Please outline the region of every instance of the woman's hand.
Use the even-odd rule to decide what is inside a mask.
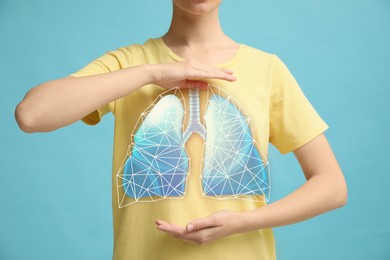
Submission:
[[[104,71],[95,75],[80,77],[76,77],[70,76],[63,78],[46,82],[39,85],[30,90],[16,108],[15,113],[16,119],[21,129],[26,132],[44,132],[51,131],[70,124],[79,120],[100,107],[112,101],[125,96],[143,86],[149,84],[156,84],[168,89],[177,86],[181,88],[207,88],[208,84],[201,80],[214,79],[219,79],[229,81],[236,81],[232,71],[203,64],[193,60],[186,60],[178,62],[152,65],[144,65],[134,66],[107,73]]]
[[[204,218],[194,220],[188,223],[185,228],[174,225],[164,221],[160,220],[155,221],[158,230],[165,232],[172,235],[177,238],[182,240],[188,242],[198,245],[203,245],[218,239],[224,237],[237,233],[243,232],[244,230],[243,217],[244,215],[240,213],[227,210],[221,210],[223,211],[218,211]]]
[[[162,64],[152,65],[153,83],[168,89],[175,87],[184,88],[206,88],[208,85],[208,83],[202,80],[213,79],[217,79],[229,81],[231,82],[237,79],[232,75],[233,71],[204,64],[192,59],[189,59],[178,62],[168,63]]]

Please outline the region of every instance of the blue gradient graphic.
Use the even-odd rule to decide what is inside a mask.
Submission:
[[[204,191],[207,195],[213,196],[230,195],[238,196],[247,195],[265,195],[268,199],[270,190],[268,171],[268,162],[262,159],[258,151],[254,145],[254,141],[250,131],[249,124],[241,113],[229,100],[217,95],[211,95],[205,116],[206,127],[207,131],[204,159],[203,158],[204,167],[202,177],[202,183]]]
[[[129,157],[124,168],[123,179],[123,187],[127,195],[133,198],[138,199],[142,197],[155,197],[179,196],[184,194],[186,174],[188,167],[188,157],[184,147],[182,135],[182,125],[184,113],[180,100],[174,95],[166,95],[155,105],[137,131],[134,137],[134,145],[132,149],[132,156]]]

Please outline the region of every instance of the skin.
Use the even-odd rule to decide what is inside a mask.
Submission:
[[[302,168],[307,181],[302,186],[292,193],[284,198],[271,204],[252,211],[244,212],[235,212],[227,210],[219,211],[211,215],[204,218],[192,220],[184,228],[161,220],[155,222],[157,229],[168,233],[181,240],[199,245],[207,244],[215,240],[232,234],[267,228],[271,228],[300,222],[318,215],[345,205],[347,198],[347,190],[343,174],[339,166],[325,135],[321,134],[316,138],[295,150],[294,153]]]
[[[236,81],[233,71],[216,67],[208,64],[221,64],[233,57],[238,48],[238,44],[224,34],[221,28],[218,15],[220,0],[174,0],[171,26],[162,39],[175,53],[187,59],[179,62],[154,65],[142,65],[102,74],[83,77],[67,77],[45,82],[29,90],[15,110],[15,117],[21,129],[27,133],[52,131],[76,122],[101,106],[130,93],[147,84],[156,84],[168,89],[177,86],[184,88],[207,88],[206,79],[220,79],[228,81]],[[223,237],[238,233],[281,226],[299,222],[345,205],[347,200],[347,187],[340,167],[324,134],[322,134],[294,151],[296,157],[307,180],[301,187],[281,200],[255,210],[246,212],[235,212],[228,210],[219,211],[203,218],[190,221],[184,228],[162,220],[156,220],[156,229],[168,233],[181,240],[198,245],[206,244]]]
[[[143,65],[127,68],[113,72],[90,76],[80,77],[67,77],[43,83],[29,90],[23,99],[16,108],[15,112],[15,116],[20,128],[27,133],[40,132],[49,132],[68,125],[74,123],[103,105],[111,101],[124,96],[147,84],[156,84],[166,88],[170,88],[176,86],[183,88],[203,88],[207,87],[207,83],[198,79],[220,79],[230,81],[235,81],[232,71],[218,68],[204,64],[192,59],[188,59],[180,62],[157,65]],[[83,99],[83,103],[78,101]]]
[[[203,218],[190,221],[184,228],[162,220],[156,220],[155,223],[158,230],[168,233],[181,240],[198,245],[206,244],[223,237],[234,234],[261,229],[281,226],[300,222],[331,210],[344,206],[347,201],[347,188],[342,171],[324,134],[322,134],[294,151],[294,154],[300,165],[307,181],[301,187],[281,200],[255,210],[246,212],[235,212],[228,210],[219,211]],[[187,57],[195,57],[203,62],[210,63],[210,55],[202,55],[215,46],[224,46],[226,51],[224,55],[234,48],[235,43],[222,32],[218,18],[218,8],[214,7],[221,1],[206,1],[174,0],[172,24],[169,31],[164,37],[165,42],[172,43],[170,47],[178,54]],[[197,6],[196,2],[201,2]]]

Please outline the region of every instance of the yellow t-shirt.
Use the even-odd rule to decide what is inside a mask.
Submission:
[[[114,229],[114,251],[113,259],[174,259],[199,260],[260,259],[267,260],[276,258],[274,237],[271,229],[266,229],[232,235],[206,245],[199,246],[184,242],[156,229],[154,220],[161,219],[184,227],[191,220],[208,216],[218,210],[248,211],[266,205],[263,195],[252,195],[248,190],[240,189],[245,195],[226,199],[225,193],[216,199],[211,196],[205,196],[201,176],[204,160],[204,140],[199,134],[192,134],[185,142],[178,137],[186,128],[190,119],[189,90],[168,91],[158,86],[150,84],[142,87],[128,95],[112,102],[83,118],[84,122],[92,125],[98,123],[104,114],[111,112],[115,115],[114,147],[112,177],[112,197]],[[228,120],[228,115],[235,119],[220,127],[226,129],[228,125],[236,125],[245,121],[249,127],[237,127],[249,134],[236,135],[234,140],[244,140],[244,135],[250,139],[249,145],[256,148],[265,163],[268,152],[268,142],[272,143],[283,154],[293,151],[325,131],[328,127],[313,108],[284,63],[275,55],[241,44],[239,50],[230,61],[215,66],[232,69],[237,78],[237,82],[227,82],[220,80],[209,80],[210,86],[209,90],[200,90],[200,120],[207,130],[212,129],[212,121],[207,121],[205,115],[207,108],[221,109],[207,120]],[[147,165],[141,160],[134,157],[143,155],[137,142],[144,143],[145,149],[146,132],[162,123],[164,117],[164,109],[170,109],[169,119],[178,134],[172,140],[177,143],[176,149],[183,149],[180,167],[186,173],[182,182],[169,191],[164,185],[159,187],[160,196],[151,196],[150,189],[140,187],[148,182],[147,177],[131,176],[124,177],[130,169],[139,173],[146,169],[152,172],[151,168],[158,167],[158,163],[151,166]],[[106,53],[72,75],[77,77],[109,72],[141,64],[156,64],[183,60],[164,43],[161,38],[151,38],[142,45],[129,45]],[[222,98],[220,103],[212,105],[209,101],[213,93]],[[226,166],[232,167],[235,157],[227,154]],[[128,186],[123,185],[132,178],[133,193],[127,190]],[[205,133],[209,141],[218,134],[212,133]],[[157,143],[149,142],[151,149],[155,149]],[[218,171],[217,166],[213,166],[212,170]],[[157,132],[149,133],[148,138]],[[177,128],[178,124],[182,124],[182,128]],[[128,162],[131,156],[135,160]],[[218,130],[218,124],[213,128]],[[241,145],[235,143],[234,147]],[[174,182],[172,175],[170,181]]]

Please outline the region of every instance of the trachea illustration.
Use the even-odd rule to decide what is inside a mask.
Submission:
[[[192,134],[198,134],[204,139],[204,152],[202,161],[201,188],[203,196],[218,199],[225,199],[236,198],[258,200],[268,200],[270,191],[269,164],[265,157],[257,147],[250,130],[250,120],[241,113],[231,96],[222,97],[220,88],[214,87],[208,89],[211,91],[204,117],[205,126],[200,122],[200,101],[198,89],[189,89],[189,117],[187,129],[182,133],[185,112],[183,106],[184,98],[179,88],[172,94],[161,94],[159,100],[140,116],[141,124],[133,136],[133,140],[123,164],[117,175],[117,182],[119,207],[123,207],[138,201],[156,201],[162,199],[181,199],[185,194],[185,188],[189,173],[189,158],[185,148],[185,144]]]
[[[189,89],[189,103],[190,113],[189,122],[188,126],[183,135],[184,139],[184,142],[186,142],[190,136],[194,133],[198,133],[205,141],[206,137],[206,134],[205,127],[201,124],[200,119],[200,107],[199,90],[197,89]]]

